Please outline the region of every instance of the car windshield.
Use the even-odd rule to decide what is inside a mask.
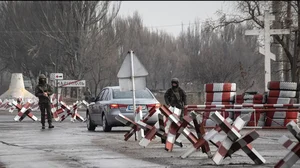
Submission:
[[[132,91],[122,91],[122,92],[118,89],[113,89],[113,98],[116,99],[129,99],[133,98]],[[135,97],[138,98],[152,99],[153,97],[149,91],[147,90],[136,90],[135,93]]]

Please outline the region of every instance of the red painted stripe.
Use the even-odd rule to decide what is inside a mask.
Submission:
[[[205,84],[206,88],[205,87],[205,92],[212,92],[213,90],[213,84]]]
[[[284,164],[285,163],[283,159],[279,161],[274,167],[275,168],[281,168]]]
[[[214,93],[206,93],[206,101],[210,101],[213,102],[214,100]]]
[[[34,116],[32,112],[30,112],[26,115],[31,118]]]
[[[231,91],[232,85],[231,83],[224,83],[223,86],[223,91]]]
[[[22,117],[23,113],[22,112],[18,112],[18,116],[21,117]]]
[[[286,148],[287,148],[294,142],[289,139],[282,145]]]
[[[204,146],[206,141],[203,139],[198,140],[194,145],[193,143],[193,145],[195,149],[199,149],[199,148]]]
[[[295,153],[299,158],[300,156],[300,143],[296,143],[298,144],[294,146],[291,151]]]
[[[152,127],[147,133],[145,136],[146,139],[151,140],[155,137],[156,133],[156,128],[154,127]]]
[[[225,157],[228,152],[226,148],[222,145],[220,146],[219,147],[219,148],[217,152],[222,156]]]

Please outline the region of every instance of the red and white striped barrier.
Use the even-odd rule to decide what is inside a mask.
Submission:
[[[157,136],[161,138],[161,142],[164,144],[166,143],[167,135],[167,134],[164,129],[164,117],[162,114],[158,113],[158,119],[157,123],[153,126],[147,124],[141,121],[140,121],[137,123],[140,127],[146,131],[146,134],[144,138],[140,141],[139,145],[144,147],[148,146],[149,143]],[[181,147],[184,146],[181,144],[183,143],[178,140],[176,140],[174,144],[178,146]]]
[[[170,106],[169,109],[171,112],[179,118],[181,114],[182,111],[179,109],[175,107]],[[172,121],[169,120],[168,117],[165,117],[165,130],[167,134],[169,131],[170,126],[172,122]]]
[[[286,127],[289,122],[293,121],[297,123],[300,121],[297,119],[274,119],[266,118],[266,124],[264,125],[269,126],[282,127]]]
[[[130,131],[128,132],[124,135],[125,139],[124,140],[126,141],[139,129],[141,128],[133,121],[126,117],[120,113],[119,114],[119,115],[115,117],[117,121],[118,120],[119,121],[125,125],[131,127]]]
[[[239,117],[235,120],[232,126],[223,118],[219,112],[215,112],[211,117],[211,119],[215,121],[227,135],[226,139],[225,140],[221,142],[221,145],[218,150],[215,154],[213,158],[213,160],[216,164],[220,164],[226,156],[227,155],[231,155],[238,150],[241,149],[257,164],[262,164],[266,162],[264,158],[249,144],[254,140],[259,137],[258,133],[254,130],[248,133],[244,136],[242,137],[239,132],[244,126],[245,122]]]
[[[299,108],[300,106],[300,104],[236,104],[232,105],[187,105],[184,107],[188,109],[203,108],[220,108],[218,109],[225,108],[244,108],[248,107],[257,108]]]
[[[233,102],[235,98],[236,92],[216,92],[212,93],[205,93],[205,102]]]
[[[231,102],[205,102],[205,105],[230,105],[234,103]]]
[[[201,121],[202,120],[200,115],[195,113],[196,112],[192,112],[191,114],[192,120],[193,118],[194,127],[196,131],[198,137],[197,142],[193,144],[193,146],[188,149],[182,156],[181,154],[181,158],[185,158],[187,157],[197,150],[197,149],[202,148],[202,152],[207,154],[210,159],[212,156],[209,146],[208,141],[209,140],[207,136],[205,131],[204,126]],[[210,136],[211,139],[214,136]],[[186,118],[185,119],[184,117],[185,121],[187,121]]]
[[[78,101],[75,103],[70,107],[63,102],[62,101],[60,102],[61,110],[56,110],[58,111],[54,112],[58,114],[66,112],[66,114],[64,114],[61,116],[59,121],[61,121],[61,122],[65,120],[68,116],[71,116],[71,121],[74,122],[76,120],[83,122],[86,120],[78,114],[77,110],[78,106],[83,102],[79,101]]]
[[[207,92],[235,92],[236,90],[236,84],[234,83],[208,83],[210,84],[205,84],[204,87],[204,91]]]
[[[153,125],[155,126],[151,126],[145,123],[149,120],[148,119],[150,118],[154,115],[152,114],[158,113],[159,115],[160,111],[154,107],[152,107],[149,111],[147,115],[145,116],[143,120],[138,121],[137,124],[138,125],[144,130],[146,131],[146,133],[142,139],[140,141],[139,145],[144,147],[148,146],[148,145],[154,138],[157,133],[158,129],[160,129],[159,121],[156,121],[158,122]],[[161,129],[164,129],[164,125],[162,126],[163,128]]]
[[[286,148],[290,150],[290,152],[282,159],[275,165],[275,168],[279,168],[292,167],[300,158],[300,129],[298,125],[293,121],[291,121],[287,126],[288,129],[294,136],[299,142],[296,143],[292,141],[287,137],[284,135],[279,139],[279,143],[280,143]]]
[[[285,90],[296,91],[297,89],[297,83],[295,82],[290,82],[274,81],[270,81],[267,86],[269,90]]]
[[[143,116],[142,107],[140,106],[139,105],[135,111],[135,116],[134,114],[135,118],[135,123],[136,123],[141,120],[142,120]],[[137,140],[142,140],[140,139],[144,138],[145,134],[144,136],[144,130],[142,129],[140,129],[135,132]]]
[[[274,97],[289,98],[294,98],[296,95],[296,91],[292,91],[278,90],[270,90],[268,93],[268,97]]]
[[[10,103],[14,101],[13,99],[4,99],[6,100],[1,101],[3,100],[0,100],[0,110],[8,110],[11,106],[7,103]],[[13,112],[13,111],[14,110],[10,111]]]
[[[122,123],[127,126],[129,126],[132,128],[124,135],[125,139],[123,140],[127,141],[135,132],[140,130],[141,128],[137,123],[131,120],[120,113],[119,115],[115,117],[116,119]],[[144,119],[138,120],[140,121],[140,125],[144,127],[143,128],[147,129],[152,129],[152,126],[150,127],[147,126],[147,123],[145,126],[144,122],[145,124],[148,120],[156,111],[155,107],[154,107],[150,109],[148,114],[146,115]],[[152,138],[148,139],[141,139],[141,145],[143,145],[147,146],[147,140],[152,140]],[[146,135],[147,133],[147,131],[149,130],[146,130]],[[149,136],[146,137],[149,138]]]
[[[11,106],[15,106],[16,110],[17,108],[19,112],[18,113],[15,117],[14,120],[17,121],[22,121],[25,117],[26,116],[27,116],[33,120],[34,121],[38,121],[38,118],[35,116],[33,114],[30,108],[31,104],[31,102],[28,102],[23,105],[19,104],[17,103],[19,102],[13,101],[13,102],[8,104]]]
[[[241,94],[243,95],[236,95],[235,102],[237,104],[249,103],[254,104],[261,104],[265,103],[265,100],[263,95],[261,94],[250,95],[246,94]]]
[[[160,109],[161,112],[172,121],[169,131],[167,139],[165,146],[165,149],[168,151],[172,151],[175,140],[179,137],[181,133],[193,144],[196,144],[198,139],[197,138],[187,127],[189,125],[191,125],[192,119],[188,116],[184,116],[184,118],[183,122],[179,121],[178,117],[170,111],[167,107],[163,105]],[[201,141],[203,141],[202,139]]]
[[[79,122],[84,122],[85,120],[83,117],[78,114],[78,107],[83,103],[81,101],[77,101],[73,104],[72,108],[73,114],[72,112],[71,121],[74,122],[76,120],[81,121]]]

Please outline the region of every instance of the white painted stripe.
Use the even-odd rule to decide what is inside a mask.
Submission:
[[[20,118],[17,114],[14,119],[14,121],[19,121]]]
[[[273,107],[284,107],[284,105],[282,104],[274,104]]]
[[[173,122],[174,122],[178,125],[179,120],[176,116],[172,114],[172,115],[169,116],[169,119]]]
[[[171,143],[174,143],[175,139],[175,136],[177,135],[174,135],[170,133],[169,133],[167,137],[167,141]]]
[[[217,134],[219,133],[215,130],[213,129],[211,130],[204,135],[206,136],[202,137],[207,141],[208,141],[213,138],[216,134]]]
[[[238,116],[234,122],[233,124],[238,130],[239,131],[245,126],[245,122],[242,118]]]
[[[144,147],[148,146],[151,141],[145,138],[141,138],[143,139],[139,142],[139,145]]]
[[[213,101],[222,101],[222,95],[224,94],[220,93],[213,93]]]
[[[179,157],[184,158],[186,158],[196,151],[196,147],[195,149],[194,146],[191,146],[184,154]]]
[[[281,145],[285,145],[283,144],[286,143],[286,142],[291,140],[286,136],[284,135],[278,139],[278,141]],[[290,150],[298,143],[293,142],[286,148]]]
[[[191,133],[189,129],[185,128],[184,127],[183,133],[187,136]]]
[[[290,151],[284,158],[283,160],[286,162],[282,165],[282,167],[286,166],[288,167],[292,167],[299,159],[299,158],[294,152]]]
[[[38,121],[38,118],[37,117],[33,115],[32,118],[34,121]]]
[[[222,162],[224,158],[222,156],[219,152],[216,152],[212,159],[217,165],[218,165]]]

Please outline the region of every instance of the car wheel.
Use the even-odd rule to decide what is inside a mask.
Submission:
[[[86,118],[87,129],[90,131],[95,131],[96,125],[92,123],[94,122],[91,121],[90,115],[87,113],[86,117],[87,119]]]
[[[110,132],[112,128],[113,127],[109,126],[105,115],[103,115],[102,118],[102,127],[104,132]]]

